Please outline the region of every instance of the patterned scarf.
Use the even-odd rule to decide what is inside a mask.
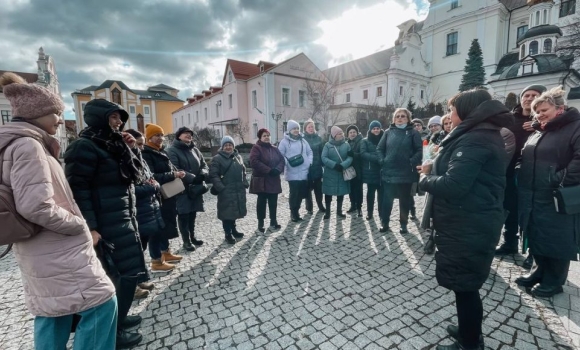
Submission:
[[[112,154],[115,159],[119,162],[119,166],[121,178],[128,183],[138,183],[142,181],[143,173],[143,164],[141,160],[136,157],[129,147],[124,141],[121,132],[116,131],[97,128],[89,126],[82,131],[79,136],[91,140],[101,148]]]

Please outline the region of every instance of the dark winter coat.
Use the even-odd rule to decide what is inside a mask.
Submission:
[[[162,150],[158,150],[145,144],[142,154],[143,158],[148,165],[150,170],[153,174],[154,179],[161,185],[173,181],[175,178],[174,171],[177,171],[169,159],[166,153]],[[177,211],[176,204],[177,196],[166,199],[162,199],[161,206],[161,212],[165,225],[164,234],[166,239],[171,239],[179,237],[177,226]]]
[[[338,196],[346,195],[350,193],[350,182],[344,180],[342,171],[335,170],[334,165],[339,164],[345,169],[352,165],[353,158],[348,155],[350,148],[349,144],[344,140],[336,141],[332,138],[325,144],[322,155],[322,161],[325,167],[324,171],[322,187],[322,191],[325,195]]]
[[[357,179],[360,180],[361,178],[360,174],[362,173],[362,166],[361,149],[361,145],[363,138],[361,134],[360,133],[352,140],[348,139],[347,141],[351,149],[351,153],[353,157],[353,160],[352,165],[355,169],[357,173]]]
[[[523,129],[523,124],[532,120],[532,116],[523,116],[523,109],[520,104],[514,108],[512,112],[515,120],[513,124],[507,128],[514,134],[515,140],[514,153],[508,166],[506,175],[509,177],[515,176],[515,171],[516,165],[521,158],[521,152],[526,142],[533,131],[527,131]]]
[[[121,177],[119,160],[111,153],[90,139],[82,137],[70,144],[64,155],[66,176],[72,190],[75,199],[90,230],[98,232],[102,238],[115,246],[112,256],[114,264],[122,276],[139,276],[140,280],[147,280],[147,272],[141,245],[137,229],[135,189],[133,183]],[[118,105],[108,102],[97,105],[87,106],[84,111],[84,119],[86,124],[91,127],[100,129],[109,128],[109,115],[119,109]]]
[[[212,159],[210,166],[209,177],[210,181],[218,192],[217,199],[217,211],[218,219],[223,220],[234,220],[245,217],[247,213],[246,198],[246,190],[249,186],[246,176],[246,169],[242,159],[237,150],[229,154],[220,150]]]
[[[435,240],[438,250],[436,254],[436,277],[439,284],[444,287],[456,291],[477,291],[487,279],[505,218],[503,206],[504,189],[506,184],[505,170],[507,165],[504,143],[500,133],[500,128],[513,122],[510,112],[503,104],[495,100],[484,102],[472,111],[449,135],[443,142],[434,163],[434,173],[440,175],[428,175],[421,178],[420,187],[433,196],[433,205],[432,209],[433,225],[436,232]]]
[[[321,158],[322,152],[324,145],[322,138],[316,133],[312,134],[304,133],[303,137],[308,143],[312,149],[313,159],[312,165],[310,166],[309,173],[309,179],[313,180],[322,178],[323,174],[323,166]]]
[[[383,182],[388,183],[410,183],[417,182],[417,172],[416,167],[421,164],[422,158],[422,141],[419,132],[415,130],[412,123],[401,129],[397,128],[394,123],[384,133],[377,147],[377,150],[382,160],[382,172],[381,177]]]
[[[435,145],[440,145],[443,140],[448,134],[445,130],[442,130],[432,135],[430,139],[430,142]]]
[[[176,139],[173,142],[171,147],[166,150],[167,154],[171,162],[177,169],[185,171],[186,175],[182,179],[185,189],[192,185],[202,184],[208,175],[209,171],[209,167],[206,163],[202,154],[193,142],[189,145],[180,140]],[[188,196],[187,191],[176,196],[177,214],[186,214],[194,212],[204,212],[204,200],[203,196],[198,196],[192,199]]]
[[[561,214],[556,212],[552,193],[559,185],[565,175],[563,186],[572,186],[580,184],[580,114],[576,108],[568,108],[564,113],[546,124],[543,131],[537,131],[530,136],[523,149],[521,163],[518,174],[519,223],[528,239],[531,254],[561,259],[576,260],[580,235],[580,214],[572,215]]]
[[[252,178],[265,178],[264,183],[265,193],[276,194],[282,193],[280,173],[284,172],[285,160],[279,150],[271,144],[262,142],[258,140],[256,144],[252,148],[250,154],[250,165],[252,168]],[[271,169],[276,169],[280,172],[275,176],[270,175],[269,173]]]
[[[139,233],[142,237],[150,237],[158,234],[163,231],[165,225],[161,215],[160,197],[159,192],[159,187],[145,181],[143,181],[135,185],[137,217]],[[153,175],[149,169],[146,162],[144,162],[145,172],[144,179],[153,179]]]
[[[384,133],[381,129],[380,135],[374,135],[369,131],[366,138],[361,141],[360,152],[360,156],[362,159],[362,174],[360,174],[363,182],[368,184],[379,185],[381,180],[381,166],[380,162],[381,160],[380,155],[377,150],[377,146]]]

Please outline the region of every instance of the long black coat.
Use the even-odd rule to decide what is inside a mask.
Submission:
[[[416,167],[421,164],[422,156],[422,141],[419,132],[415,130],[413,124],[411,123],[402,129],[397,128],[395,124],[391,124],[390,128],[385,131],[377,147],[380,156],[383,160],[381,177],[383,182],[388,183],[412,183],[417,182],[417,172]]]
[[[380,155],[377,150],[377,146],[384,133],[381,129],[380,135],[374,135],[369,131],[366,138],[361,141],[360,150],[360,156],[362,159],[362,173],[361,175],[363,183],[379,185],[381,181],[381,174]]]
[[[145,145],[142,155],[152,173],[155,180],[161,185],[173,181],[175,178],[174,171],[177,171],[169,159],[166,153],[162,150],[158,150],[152,147]],[[176,196],[166,199],[162,199],[161,208],[162,217],[165,224],[165,228],[163,231],[165,238],[170,239],[179,237],[177,226],[177,219]]]
[[[521,158],[521,152],[525,144],[529,137],[533,132],[524,130],[523,125],[524,123],[532,120],[532,116],[523,116],[523,109],[520,104],[514,108],[512,112],[514,116],[514,124],[508,127],[508,128],[513,134],[515,138],[515,146],[514,152],[507,169],[506,175],[509,177],[515,176],[515,169],[516,165]]]
[[[114,244],[115,248],[111,255],[114,263],[121,276],[139,276],[140,280],[147,280],[147,272],[138,232],[138,226],[136,216],[136,202],[134,185],[123,178],[120,174],[119,160],[106,150],[90,139],[86,138],[80,138],[69,145],[64,155],[65,165],[65,173],[76,201],[89,228],[98,232],[104,240]],[[109,128],[109,115],[113,112],[119,110],[119,106],[103,100],[103,102],[86,107],[84,111],[84,120],[87,125],[96,128]]]
[[[455,291],[476,291],[481,287],[488,277],[491,264],[505,218],[503,206],[504,189],[506,184],[505,172],[507,161],[503,140],[500,134],[500,128],[514,122],[513,118],[506,107],[498,101],[486,101],[476,108],[456,127],[442,143],[434,164],[434,174],[421,177],[420,188],[433,195],[433,225],[436,231],[435,240],[438,250],[435,256],[437,281],[442,286]]]
[[[313,161],[310,167],[309,172],[309,178],[313,180],[317,179],[321,179],[323,176],[323,166],[321,158],[324,143],[321,137],[317,133],[309,134],[305,132],[303,136],[304,140],[306,140],[310,146],[312,150],[313,156]]]
[[[223,220],[234,220],[245,217],[247,213],[246,200],[246,190],[249,186],[246,176],[246,169],[242,159],[237,150],[229,154],[223,151],[219,151],[212,159],[210,166],[209,177],[210,181],[218,192],[217,205],[217,211],[218,219]]]
[[[140,237],[150,237],[159,234],[165,227],[161,212],[159,188],[145,181],[135,185],[137,218]],[[144,162],[145,172],[145,179],[152,179],[153,175],[150,171],[146,162]]]
[[[180,170],[186,171],[186,175],[182,180],[186,189],[189,186],[197,183],[201,184],[209,174],[209,168],[204,159],[203,155],[193,143],[189,145],[180,140],[176,139],[173,142],[171,147],[167,149],[167,154],[172,164]],[[204,201],[203,196],[199,196],[192,199],[188,196],[187,191],[176,196],[177,214],[186,214],[194,212],[204,212]]]
[[[580,214],[572,215],[561,214],[556,212],[552,194],[553,190],[559,187],[565,172],[564,186],[580,185],[580,114],[576,108],[569,108],[564,113],[546,124],[543,131],[537,131],[530,136],[522,151],[522,158],[518,176],[519,221],[522,228],[529,239],[529,247],[532,254],[554,258],[576,260],[580,235]]]

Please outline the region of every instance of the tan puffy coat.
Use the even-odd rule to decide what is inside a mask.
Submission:
[[[14,122],[0,127],[0,148],[12,141],[5,151],[2,166],[2,183],[12,187],[17,210],[25,219],[44,227],[36,237],[14,244],[14,253],[21,272],[26,304],[30,312],[36,316],[54,317],[81,312],[108,301],[115,293],[113,284],[106,275],[94,251],[90,232],[76,204],[60,163],[57,159],[60,147],[56,139],[50,136],[41,129],[24,122]]]

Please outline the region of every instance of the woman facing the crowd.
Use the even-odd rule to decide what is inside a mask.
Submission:
[[[576,186],[580,184],[580,112],[575,108],[566,106],[565,91],[558,87],[543,93],[531,103],[537,122],[534,126],[537,130],[528,139],[522,151],[522,157],[518,177],[519,218],[520,226],[528,239],[529,249],[536,263],[530,274],[516,279],[517,284],[531,289],[532,294],[539,297],[550,297],[563,291],[562,285],[566,282],[570,261],[577,259],[580,236],[580,214],[565,214],[557,212],[552,193],[559,187]]]
[[[407,226],[411,204],[411,192],[412,184],[416,182],[417,172],[416,167],[421,163],[422,155],[422,143],[420,134],[411,122],[411,112],[404,108],[397,108],[393,115],[393,122],[383,135],[377,147],[382,162],[381,177],[383,189],[383,202],[381,216],[382,227],[379,232],[388,232],[389,224],[394,198],[399,198],[400,216],[400,233],[408,233]]]
[[[300,133],[300,126],[295,120],[288,120],[287,125],[288,131],[285,135],[284,139],[279,143],[279,150],[286,160],[285,177],[289,184],[290,193],[289,198],[291,214],[291,221],[298,222],[303,220],[298,213],[301,205],[302,199],[306,198],[308,191],[308,177],[309,169],[313,161],[313,153],[308,142],[305,141]]]
[[[221,220],[225,235],[225,240],[230,244],[236,244],[236,238],[241,240],[245,235],[236,229],[236,220],[245,217],[247,213],[246,200],[246,190],[249,186],[246,176],[246,170],[242,158],[236,149],[234,140],[229,136],[224,136],[220,143],[221,147],[219,151],[212,159],[209,172],[209,180],[213,185],[217,193],[217,215],[219,220]]]
[[[250,154],[250,165],[252,168],[252,177],[250,185],[250,193],[257,193],[257,206],[258,230],[265,233],[264,223],[266,215],[266,206],[268,204],[270,220],[270,228],[274,230],[282,228],[277,221],[277,204],[278,196],[282,191],[280,175],[284,170],[285,160],[279,150],[270,143],[270,134],[269,130],[263,128],[258,131],[257,136],[259,140],[252,148]]]
[[[437,350],[474,349],[483,349],[482,327],[483,311],[479,290],[488,277],[495,250],[504,220],[503,199],[505,184],[506,155],[500,129],[514,122],[513,117],[502,103],[493,99],[486,90],[472,90],[456,94],[450,101],[451,119],[456,128],[443,141],[439,153],[432,166],[423,165],[419,187],[433,196],[431,211],[438,250],[436,256],[436,276],[438,284],[455,292],[458,326],[448,325],[447,332],[457,341],[449,346],[438,345]]]
[[[319,212],[325,212],[323,201],[322,187],[323,167],[321,157],[324,144],[322,139],[318,134],[315,128],[315,124],[312,119],[308,119],[304,124],[304,138],[308,143],[312,151],[313,157],[312,165],[310,167],[308,171],[308,193],[306,197],[306,208],[309,214],[313,214],[313,206],[312,193],[313,191]]]
[[[26,83],[24,79],[13,73],[4,73],[0,78],[0,85],[12,108],[12,121],[0,127],[0,148],[3,152],[1,183],[13,190],[15,209],[26,220],[37,225],[40,230],[36,236],[14,244],[14,255],[22,276],[26,306],[34,316],[34,348],[42,350],[65,349],[69,338],[74,313],[81,316],[74,338],[74,347],[80,349],[95,349],[106,350],[115,348],[117,321],[117,303],[113,284],[106,275],[93,249],[99,239],[97,234],[91,233],[74,199],[59,161],[60,146],[54,136],[63,121],[60,116],[65,108],[60,96],[39,85]]]
[[[161,186],[178,178],[182,179],[185,175],[184,170],[178,170],[173,165],[163,147],[164,137],[164,131],[160,126],[153,124],[146,124],[145,131],[146,143],[142,151],[142,155],[152,173],[154,178]],[[151,267],[152,270],[159,270],[164,262],[178,262],[182,260],[182,256],[178,255],[172,253],[169,247],[169,239],[173,239],[178,237],[176,217],[177,216],[176,201],[176,196],[162,199],[161,208],[161,213],[165,226],[162,237],[160,237],[160,247],[162,251],[160,260],[152,260]]]
[[[379,121],[375,120],[369,124],[369,130],[367,134],[367,137],[362,140],[360,150],[362,161],[362,174],[360,174],[363,182],[367,184],[367,196],[366,200],[367,206],[367,220],[371,220],[373,217],[375,197],[376,195],[378,199],[378,212],[381,213],[382,203],[383,201],[381,187],[381,178],[380,174],[381,170],[382,160],[377,150],[378,144],[383,135],[382,126]]]
[[[183,248],[188,251],[194,251],[196,246],[203,246],[203,241],[196,238],[195,231],[195,224],[197,212],[204,212],[204,203],[203,194],[191,197],[190,186],[203,185],[206,178],[209,172],[209,169],[200,150],[196,147],[193,141],[193,131],[186,127],[182,127],[177,130],[172,146],[167,151],[168,156],[172,164],[179,169],[185,172],[185,176],[182,178],[186,191],[176,196],[176,200],[179,230],[183,241]]]
[[[138,283],[147,280],[147,273],[141,243],[137,232],[134,184],[142,180],[143,166],[130,149],[136,140],[129,134],[121,132],[128,118],[128,113],[119,105],[103,99],[93,99],[87,103],[84,109],[84,121],[87,127],[80,132],[79,139],[70,144],[64,156],[65,162],[65,172],[75,198],[90,230],[95,235],[110,243],[115,247],[111,254],[115,266],[121,276],[110,276],[116,287],[118,303],[118,323],[117,346],[129,346],[139,343],[142,337],[139,333],[127,333],[123,329],[135,326],[141,322],[141,316],[127,316]]]
[[[324,219],[330,219],[332,196],[337,196],[337,217],[342,218],[346,217],[342,211],[344,196],[350,192],[350,182],[343,179],[343,170],[351,166],[353,160],[352,156],[349,156],[350,148],[349,144],[345,140],[344,133],[341,128],[335,125],[331,129],[331,139],[325,145],[322,154],[322,161],[325,167],[324,172],[322,189],[325,196],[326,208],[326,212]]]
[[[356,212],[358,217],[362,217],[363,183],[361,174],[362,172],[362,160],[360,156],[361,150],[362,137],[357,126],[355,125],[351,125],[347,127],[347,135],[348,139],[347,141],[351,149],[349,154],[353,159],[352,165],[356,172],[357,176],[350,181],[350,190],[349,195],[351,206],[347,213]]]

